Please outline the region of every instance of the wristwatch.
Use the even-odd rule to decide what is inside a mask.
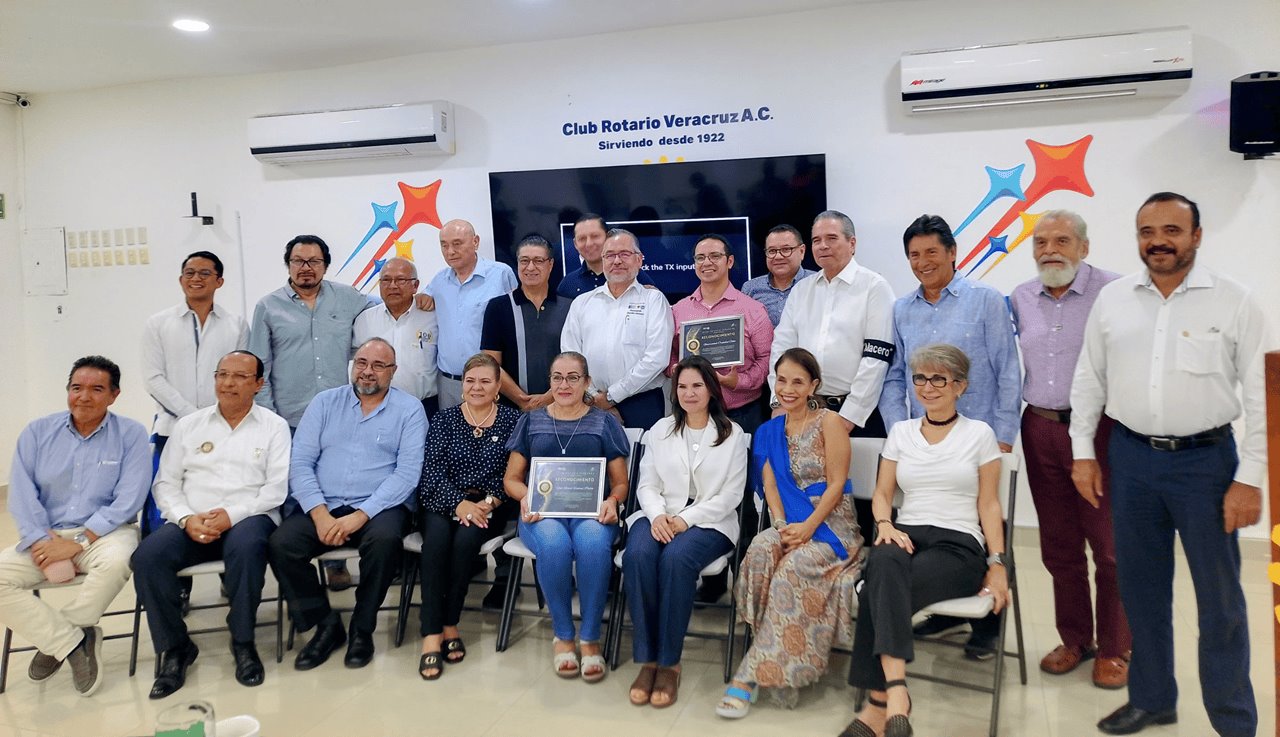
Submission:
[[[75,542],[83,547],[87,548],[90,543],[88,536],[84,532],[80,532],[75,534],[71,539]]]
[[[771,527],[775,530],[780,530],[785,527],[787,523],[785,519],[773,519],[771,523]]]
[[[987,556],[987,564],[989,567],[993,565],[999,565],[1007,568],[1006,555],[1003,553],[998,553]]]
[[[485,497],[484,502],[489,506],[491,510],[495,510],[501,505],[501,501],[496,495],[490,494]]]

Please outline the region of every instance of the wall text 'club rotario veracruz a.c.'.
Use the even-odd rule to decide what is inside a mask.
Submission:
[[[610,138],[599,138],[596,143],[599,150],[715,144],[727,142],[732,132],[712,129],[773,121],[774,117],[769,106],[756,106],[717,112],[687,113],[670,113],[630,118],[603,118],[596,120],[564,122],[561,129],[562,136],[569,137],[610,135]]]

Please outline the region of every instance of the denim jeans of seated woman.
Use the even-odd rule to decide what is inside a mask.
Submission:
[[[537,577],[551,614],[554,635],[557,639],[572,641],[575,637],[575,624],[572,614],[572,602],[575,568],[582,621],[580,635],[581,641],[594,642],[601,639],[601,626],[613,564],[613,544],[619,530],[617,525],[604,525],[593,519],[573,518],[554,518],[519,524],[519,536],[537,557]]]

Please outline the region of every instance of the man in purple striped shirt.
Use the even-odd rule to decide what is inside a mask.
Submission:
[[[1053,580],[1056,624],[1062,643],[1042,659],[1039,667],[1047,673],[1059,675],[1072,671],[1083,661],[1094,657],[1093,685],[1116,690],[1127,685],[1130,633],[1118,592],[1109,495],[1103,496],[1097,510],[1078,494],[1071,479],[1072,453],[1069,435],[1071,381],[1081,349],[1088,315],[1102,287],[1119,276],[1085,264],[1089,244],[1085,221],[1073,211],[1055,210],[1042,214],[1035,227],[1032,240],[1039,277],[1018,286],[1010,296],[1025,368],[1023,399],[1028,403],[1021,420],[1021,434],[1030,488],[1039,519],[1042,559]],[[1094,442],[1107,484],[1106,447],[1112,421],[1103,417]],[[1096,636],[1085,547],[1086,540],[1093,552],[1096,586]]]

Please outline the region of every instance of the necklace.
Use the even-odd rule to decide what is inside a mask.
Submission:
[[[487,423],[496,415],[497,403],[495,402],[492,407],[491,412],[481,422],[475,422],[467,404],[463,404],[464,419],[473,426],[472,436],[478,439],[483,437],[485,428],[482,426]]]
[[[689,436],[692,442],[691,444],[691,448],[694,453],[698,452],[700,449],[702,440],[710,423],[708,421],[708,426],[695,430],[686,426],[686,430],[689,432]]]
[[[784,434],[789,425],[793,428],[798,425],[799,429],[796,433],[801,433],[806,429],[810,419],[810,411],[806,405],[804,420],[792,424],[790,415],[785,415],[784,426]]]
[[[946,426],[955,422],[959,418],[958,411],[948,419],[941,421],[936,421],[929,417],[927,412],[925,416],[927,423],[933,426]]]
[[[560,447],[562,456],[567,454],[567,448],[572,441],[580,426],[579,418],[572,420],[574,423],[573,431],[566,442],[561,443],[558,427],[558,422],[554,416],[548,411],[548,415],[553,420],[553,429],[557,445]]]

